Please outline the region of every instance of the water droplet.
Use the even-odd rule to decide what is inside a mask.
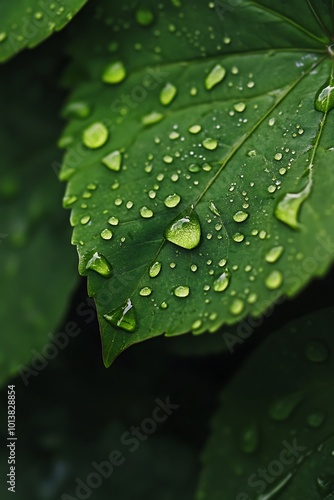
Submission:
[[[188,129],[190,133],[195,134],[199,133],[201,130],[202,129],[200,125],[196,124],[194,125],[193,125]]]
[[[90,114],[91,110],[87,103],[80,101],[74,101],[76,102],[71,102],[67,104],[63,112],[63,116],[67,118],[78,118],[82,119],[87,118]]]
[[[117,150],[110,153],[101,160],[103,164],[109,168],[111,170],[115,171],[119,171],[121,167],[122,157],[120,151]]]
[[[306,345],[305,352],[307,359],[313,362],[319,362],[317,363],[323,362],[327,360],[329,356],[329,351],[327,347],[324,343],[317,340],[311,340],[313,341],[309,341]]]
[[[184,212],[171,221],[171,222],[167,227],[165,231],[165,236],[167,240],[181,247],[189,250],[197,247],[200,241],[201,235],[201,229],[199,220],[198,216],[194,210],[189,211],[191,212]]]
[[[210,211],[215,215],[219,217],[220,217],[221,214],[220,213],[218,209],[212,200],[211,202],[210,200],[209,207]]]
[[[298,193],[287,193],[278,203],[275,209],[275,215],[277,219],[294,229],[298,229],[300,226],[298,219],[299,217],[299,213],[303,203],[308,197],[310,193],[311,185],[309,182],[302,191]]]
[[[135,314],[134,307],[131,301],[131,299],[127,299],[124,305],[114,310],[109,313],[104,315],[104,317],[108,323],[112,324],[111,325],[129,332],[134,332],[137,326],[137,322]]]
[[[232,237],[235,242],[239,243],[243,241],[245,237],[242,233],[235,233]]]
[[[108,230],[110,229],[105,229],[103,230],[102,230],[100,234],[103,239],[105,240],[109,240],[111,239],[113,235],[112,231]]]
[[[167,196],[164,201],[165,206],[169,208],[173,208],[177,206],[180,202],[181,201],[181,197],[177,194],[173,193],[175,194],[169,195]]]
[[[233,219],[234,221],[239,223],[245,221],[249,216],[249,214],[243,211],[238,211],[233,215]]]
[[[222,292],[228,288],[230,281],[230,276],[228,271],[227,270],[223,273],[214,281],[213,288],[216,292]]]
[[[328,81],[320,88],[316,95],[315,100],[315,108],[320,111],[325,113],[334,108],[334,87],[332,83],[334,83],[332,81]]]
[[[151,288],[146,286],[147,287],[143,287],[140,291],[139,294],[144,297],[149,296],[151,295],[152,291],[152,289]]]
[[[162,266],[161,262],[157,261],[151,265],[151,266],[149,270],[149,276],[153,278],[157,276],[158,276],[159,272],[160,273]]]
[[[82,225],[86,225],[90,220],[91,219],[89,215],[85,215],[87,216],[82,217],[80,221]]]
[[[183,298],[188,296],[190,292],[190,290],[188,286],[179,286],[174,289],[174,295],[178,297]]]
[[[268,289],[273,290],[278,288],[282,285],[283,281],[283,276],[281,272],[277,270],[274,270],[269,274],[265,280],[265,285],[266,285]]]
[[[217,140],[207,137],[209,138],[205,138],[202,142],[203,147],[208,150],[214,150],[217,148],[218,144]]]
[[[142,124],[146,126],[148,126],[157,123],[163,119],[164,117],[164,115],[158,112],[154,111],[152,111],[152,112],[146,115],[142,118]]]
[[[122,62],[121,61],[117,61],[110,64],[106,67],[103,73],[102,78],[103,82],[110,84],[117,84],[121,82],[125,79],[126,75],[126,71],[124,66]]]
[[[152,210],[145,206],[143,206],[140,210],[140,215],[144,218],[150,218],[154,215]]]
[[[240,113],[244,111],[246,108],[246,104],[242,102],[240,102],[233,105],[234,110]]]
[[[231,314],[236,315],[240,315],[244,308],[244,302],[240,299],[234,299],[230,307],[230,310]]]
[[[113,216],[109,218],[108,221],[109,224],[115,226],[117,226],[119,222],[119,219],[116,217]]]
[[[196,164],[190,164],[188,167],[188,171],[192,173],[196,173],[200,171],[202,169]]]
[[[282,254],[284,250],[284,247],[282,246],[274,246],[276,247],[272,247],[267,253],[265,257],[265,260],[269,263],[274,263],[279,259]]]
[[[192,264],[190,267],[190,268],[192,272],[196,272],[198,268],[196,264]]]
[[[74,203],[77,201],[77,197],[73,195],[73,196],[66,195],[63,200],[63,204],[64,208],[68,208],[69,207]]]
[[[7,37],[7,34],[5,32],[1,32],[0,35],[0,43],[4,41]]]
[[[161,309],[167,309],[168,305],[165,301],[163,301],[160,306]]]
[[[215,65],[207,76],[205,80],[205,89],[210,90],[219,83],[225,78],[226,72],[225,68],[219,64]]]
[[[95,252],[91,258],[88,261],[86,265],[86,270],[92,270],[96,272],[102,276],[108,278],[112,275],[112,268],[110,262],[103,255],[98,252]]]
[[[105,144],[109,136],[109,131],[103,123],[99,122],[95,122],[85,129],[83,133],[82,139],[85,146],[91,149],[95,149],[99,148]]]
[[[268,122],[269,127],[270,126],[273,126],[275,123],[275,118],[270,118]]]
[[[136,20],[139,25],[144,26],[148,26],[152,24],[154,20],[154,15],[152,11],[147,7],[145,6],[140,6],[136,11]]]
[[[302,399],[302,393],[298,392],[299,393],[294,393],[290,394],[283,398],[275,401],[270,405],[269,410],[269,414],[272,419],[278,421],[284,421],[288,419]]]
[[[221,259],[218,264],[220,267],[224,267],[226,265],[227,261],[226,259]]]
[[[198,330],[202,325],[202,320],[198,319],[194,321],[191,328],[193,329],[191,330]]]
[[[169,155],[166,155],[163,157],[163,161],[168,164],[169,164],[173,162],[173,157]]]
[[[175,97],[177,92],[177,88],[171,83],[167,82],[161,91],[160,96],[160,102],[165,106],[169,105],[173,100]]]
[[[306,421],[307,419],[307,424],[311,427],[315,428],[319,428],[323,423],[325,419],[325,414],[322,412],[315,412],[313,413],[308,415]]]
[[[282,153],[276,153],[274,157],[274,158],[276,161],[280,161],[281,160],[283,156]]]
[[[259,444],[259,431],[258,427],[255,423],[251,423],[246,427],[242,433],[241,438],[241,447],[243,451],[247,454],[251,454],[255,452],[258,448]]]

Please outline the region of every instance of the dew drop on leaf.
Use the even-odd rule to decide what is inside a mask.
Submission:
[[[174,289],[174,295],[178,297],[183,298],[188,296],[190,292],[190,290],[188,286],[179,286]]]
[[[202,142],[203,147],[208,150],[214,150],[217,148],[218,144],[217,140],[216,140],[212,138],[208,137],[209,138],[205,138]]]
[[[108,219],[108,223],[111,225],[116,226],[119,224],[119,219],[116,217],[113,216]]]
[[[315,107],[317,110],[325,113],[334,108],[334,89],[333,82],[328,81],[320,88],[316,95],[315,100]]]
[[[108,229],[103,229],[100,234],[101,238],[105,240],[109,240],[111,239],[113,235],[112,231],[111,231]]]
[[[168,195],[165,199],[164,202],[165,206],[169,208],[173,208],[177,206],[180,202],[181,201],[181,197],[177,194],[173,193],[175,194]]]
[[[195,134],[199,133],[201,130],[201,126],[196,124],[194,125],[193,125],[188,129],[190,133]]]
[[[282,254],[284,250],[283,246],[276,246],[274,247],[273,247],[267,252],[265,256],[265,260],[269,263],[274,263],[279,259]]]
[[[143,206],[140,210],[140,215],[144,218],[150,218],[154,215],[152,210],[145,206]]]
[[[152,291],[152,289],[151,288],[146,286],[147,287],[143,287],[140,291],[139,294],[144,297],[149,296],[151,295]]]
[[[105,256],[98,252],[95,252],[91,258],[88,261],[86,265],[86,270],[92,270],[96,272],[102,276],[108,278],[112,275],[112,268],[110,263],[106,258]]]
[[[244,453],[249,454],[256,452],[259,446],[259,431],[258,427],[255,423],[251,423],[244,429],[241,435],[241,448]]]
[[[177,88],[171,83],[167,82],[161,91],[160,96],[160,101],[162,105],[166,106],[170,104],[173,100],[175,97],[177,92]]]
[[[109,136],[109,131],[103,123],[99,122],[95,122],[85,129],[83,133],[82,139],[85,146],[91,149],[95,149],[99,148],[105,144]]]
[[[193,210],[188,212],[184,212],[180,215],[173,219],[167,227],[165,231],[165,235],[166,239],[176,245],[189,250],[197,247],[200,241],[201,235],[201,229],[199,219],[197,213]]]
[[[244,304],[243,300],[239,299],[234,299],[231,305],[230,304],[230,309],[229,309],[231,313],[232,314],[236,316],[242,313],[242,312],[244,308]]]
[[[238,223],[245,221],[249,216],[250,215],[246,212],[242,211],[237,211],[233,216],[233,220],[236,222],[240,222]]]
[[[319,428],[323,423],[325,419],[325,415],[324,413],[319,411],[320,412],[315,412],[308,415],[306,420],[308,425],[313,428]]]
[[[149,270],[149,276],[153,278],[157,276],[158,276],[159,272],[160,273],[162,266],[161,262],[157,261],[151,265],[151,266]]]
[[[327,347],[323,342],[316,340],[312,340],[307,343],[305,348],[305,352],[306,358],[310,361],[318,363],[323,362],[327,360],[329,356],[329,351]]]
[[[142,124],[146,126],[148,126],[157,123],[163,119],[164,117],[165,116],[161,113],[154,111],[152,111],[152,112],[142,117]]]
[[[153,13],[148,7],[144,6],[140,6],[136,11],[136,20],[139,25],[144,26],[148,26],[152,24],[154,20],[154,15]]]
[[[87,216],[83,216],[80,221],[82,225],[86,225],[90,220],[91,219],[89,215],[85,215]]]
[[[219,217],[220,217],[221,214],[220,213],[218,209],[212,200],[211,202],[210,200],[209,207],[210,211],[215,215]]]
[[[124,330],[130,332],[134,332],[137,327],[137,322],[133,304],[132,305],[131,299],[127,299],[124,305],[118,308],[103,316],[106,320],[109,323],[113,326]]]
[[[278,288],[282,285],[283,281],[283,276],[281,272],[277,270],[274,270],[269,274],[265,280],[265,284],[268,289],[273,290],[277,289]]]
[[[277,204],[275,208],[275,215],[277,219],[294,229],[298,229],[300,226],[298,219],[300,210],[303,203],[308,197],[310,193],[310,184],[309,183],[301,192],[297,193],[287,193]]]
[[[302,393],[292,393],[285,397],[277,400],[272,403],[269,408],[269,414],[272,419],[278,421],[284,421],[288,419],[302,399]]]
[[[121,82],[125,79],[126,75],[126,71],[124,66],[122,62],[120,61],[116,61],[106,66],[103,73],[102,78],[102,79],[104,83],[113,84],[117,84]]]
[[[91,111],[91,110],[89,106],[86,102],[80,101],[74,101],[67,104],[68,105],[64,108],[63,115],[64,117],[69,118],[77,118],[82,119],[86,118],[90,115]]]
[[[242,102],[241,102],[234,104],[234,107],[233,105],[234,110],[240,113],[244,111],[246,108],[246,104]]]
[[[210,90],[219,83],[225,78],[226,72],[225,68],[219,64],[216,64],[211,70],[207,76],[205,80],[205,89]]]
[[[101,160],[103,164],[111,170],[115,171],[119,171],[121,167],[122,157],[120,151],[113,151],[106,156]]]
[[[216,292],[221,292],[225,291],[228,287],[230,282],[230,276],[228,271],[227,270],[223,273],[214,281],[213,288]]]

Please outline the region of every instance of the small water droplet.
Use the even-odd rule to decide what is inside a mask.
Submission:
[[[244,304],[243,300],[239,299],[234,299],[234,300],[231,305],[229,311],[230,309],[231,314],[236,315],[237,315],[241,314],[244,308]]]
[[[217,140],[216,140],[212,138],[208,137],[209,138],[205,138],[202,142],[203,147],[208,150],[214,150],[217,148],[218,144]]]
[[[82,139],[85,146],[91,149],[95,149],[99,148],[105,144],[109,136],[109,131],[103,123],[99,122],[95,122],[88,127],[83,131]]]
[[[274,158],[276,161],[280,161],[283,157],[283,154],[281,153],[276,153],[274,157]]]
[[[241,447],[243,451],[247,454],[251,454],[253,453],[258,449],[259,445],[259,431],[258,426],[254,423],[250,423],[243,431],[241,437]]]
[[[109,313],[104,315],[104,317],[108,323],[112,324],[111,325],[129,332],[134,332],[137,327],[137,322],[135,314],[134,307],[131,301],[131,299],[127,299],[124,305],[114,310]]]
[[[279,259],[282,254],[284,250],[284,247],[282,246],[274,246],[276,247],[272,247],[267,253],[265,257],[265,260],[269,263],[274,263]]]
[[[149,276],[153,278],[159,275],[159,274],[161,270],[162,266],[161,262],[157,261],[151,265],[151,266],[149,270]]]
[[[242,102],[240,102],[233,105],[234,110],[240,113],[244,111],[246,108],[246,104]]]
[[[195,264],[192,264],[190,267],[190,268],[192,272],[196,272],[198,268],[199,267]]]
[[[143,206],[140,210],[140,215],[144,218],[150,218],[154,215],[152,210],[145,206]]]
[[[317,93],[315,99],[315,107],[317,110],[325,113],[334,108],[334,90],[333,81],[328,81],[322,86],[321,87]]]
[[[199,219],[197,213],[193,210],[188,212],[184,212],[171,221],[171,222],[167,227],[165,231],[165,236],[167,240],[181,247],[189,250],[197,247],[200,241],[201,235],[201,229]]]
[[[199,166],[199,165],[193,163],[188,166],[188,171],[192,173],[197,173],[202,169]]]
[[[180,202],[181,201],[181,197],[177,194],[173,193],[175,194],[168,195],[165,199],[164,202],[165,206],[169,208],[173,208],[177,206]]]
[[[120,61],[116,61],[106,66],[103,73],[102,78],[103,82],[110,84],[117,84],[121,82],[125,79],[126,75],[126,71],[124,66],[122,62]]]
[[[323,423],[325,419],[325,415],[324,412],[315,412],[308,415],[306,420],[308,425],[313,428],[319,428]]]
[[[329,351],[327,347],[323,342],[316,340],[312,340],[307,343],[305,349],[305,354],[307,358],[307,359],[313,362],[319,363],[323,362],[327,360],[329,356]]]
[[[210,90],[224,79],[226,75],[226,71],[224,67],[219,64],[216,64],[211,70],[207,76],[205,80],[205,89]]]
[[[103,239],[105,240],[109,240],[111,239],[113,235],[112,231],[111,231],[108,229],[103,229],[100,234]]]
[[[88,261],[86,265],[86,270],[92,270],[96,272],[102,276],[108,278],[112,275],[112,267],[110,263],[101,253],[97,252],[95,252],[91,258]]]
[[[237,232],[239,233],[235,233],[232,237],[232,238],[235,242],[240,243],[244,240],[245,236],[241,233]]]
[[[161,91],[160,96],[160,102],[165,106],[169,105],[173,100],[175,97],[177,93],[177,89],[173,84],[168,82],[165,85]]]
[[[136,11],[136,20],[139,25],[144,26],[148,26],[152,24],[154,20],[154,15],[153,13],[148,7],[144,6],[140,6]]]
[[[161,309],[167,309],[168,305],[165,301],[163,301],[160,306]]]
[[[4,32],[1,32],[0,35],[0,43],[4,41],[5,39],[6,41],[7,36],[8,35]]]
[[[270,118],[268,122],[269,127],[270,126],[273,126],[275,123],[275,118]]]
[[[101,160],[103,164],[109,168],[111,170],[115,171],[119,171],[121,167],[122,157],[120,151],[117,150],[110,153]]]
[[[195,134],[199,133],[201,131],[202,127],[200,125],[196,124],[194,125],[193,125],[188,129],[190,133]]]
[[[281,272],[277,270],[274,270],[269,274],[265,280],[265,285],[266,285],[268,289],[273,290],[278,288],[282,285],[283,281],[283,276]]]
[[[108,223],[111,225],[116,226],[119,224],[119,219],[116,217],[113,216],[108,219]]]
[[[88,215],[84,216],[83,216],[80,221],[82,225],[86,225],[90,220],[92,218]]]
[[[298,392],[299,393],[294,393],[290,394],[283,398],[275,401],[270,405],[269,410],[269,414],[272,419],[276,421],[284,421],[288,419],[301,401],[302,399],[302,393]]]
[[[63,204],[64,208],[68,208],[69,207],[77,201],[77,197],[73,195],[74,196],[66,195],[63,200]]]
[[[223,273],[214,281],[213,288],[216,292],[221,292],[225,291],[228,287],[230,282],[230,276],[228,271],[227,270]]]
[[[198,319],[194,321],[191,328],[193,330],[198,330],[202,325],[202,320],[200,319]]]
[[[190,290],[188,286],[179,286],[174,289],[174,295],[178,297],[183,298],[188,296],[190,292]]]
[[[160,122],[164,117],[165,116],[161,113],[154,111],[152,111],[152,112],[142,117],[142,124],[146,126],[147,126]]]
[[[149,287],[146,286],[142,288],[139,292],[140,295],[144,297],[149,296],[152,294],[152,289]]]
[[[249,217],[249,214],[243,211],[237,211],[233,216],[233,220],[238,223],[243,222]]]

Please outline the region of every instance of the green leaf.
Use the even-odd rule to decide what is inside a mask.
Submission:
[[[333,401],[333,374],[332,365],[334,349],[332,326],[334,318],[334,307],[303,317],[289,324],[266,339],[222,392],[220,408],[214,418],[212,434],[203,457],[204,467],[198,491],[198,500],[214,500],[224,498],[240,500],[254,499],[261,500],[272,498],[277,487],[277,498],[287,500],[306,498],[310,500],[323,498],[330,492],[319,488],[320,476],[331,476],[331,492],[334,488],[333,462],[334,458],[332,453],[334,440],[333,433],[334,412]]]
[[[78,32],[85,32],[85,40],[78,36],[72,43],[72,74],[83,75],[77,82],[63,114],[71,119],[62,140],[69,145],[61,176],[68,181],[66,205],[72,204],[73,243],[79,247],[80,273],[89,275],[89,292],[96,300],[101,328],[105,364],[109,365],[118,354],[130,345],[161,334],[174,335],[189,332],[215,331],[222,323],[233,324],[249,314],[259,315],[282,295],[294,296],[313,276],[325,274],[333,258],[333,113],[329,110],[333,85],[331,40],[321,27],[330,25],[331,1],[321,1],[312,10],[310,1],[286,2],[272,9],[269,1],[253,2],[241,0],[222,15],[211,3],[167,3],[162,10],[152,1],[145,4],[151,14],[148,26],[138,22],[142,12],[130,4],[111,10],[109,3],[101,0],[97,17],[77,25]],[[109,261],[113,275],[106,278],[87,265],[94,256]],[[323,90],[319,105],[325,112],[317,110],[314,102],[319,89]]]
[[[68,243],[69,233],[63,213],[56,208],[61,200],[61,186],[53,167],[59,165],[59,152],[54,145],[61,126],[56,114],[62,96],[51,84],[45,85],[49,78],[53,78],[59,62],[56,56],[37,51],[35,56],[8,63],[0,81],[0,105],[2,112],[0,123],[1,157],[0,204],[0,240],[1,262],[0,278],[1,288],[0,317],[3,328],[0,344],[2,354],[0,366],[0,383],[34,358],[37,352],[42,356],[44,347],[51,342],[50,336],[56,327],[65,311],[73,288],[77,282],[75,270],[75,254]]]
[[[4,1],[0,2],[0,62],[4,62],[25,48],[33,48],[55,32],[61,30],[86,3],[89,0],[57,0],[53,1],[45,0],[15,0],[10,2]]]

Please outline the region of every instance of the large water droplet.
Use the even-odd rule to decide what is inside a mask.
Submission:
[[[293,393],[283,398],[276,401],[270,406],[269,410],[269,414],[273,420],[280,421],[284,421],[288,419],[302,399],[302,393],[298,392],[299,393]]]
[[[163,88],[161,91],[160,96],[160,103],[166,106],[170,104],[172,102],[176,95],[177,91],[177,89],[173,84],[168,82]]]
[[[201,229],[199,219],[197,213],[193,210],[188,212],[184,212],[171,221],[171,222],[167,227],[165,231],[165,238],[176,245],[189,250],[197,247],[200,241],[201,235]]]
[[[129,332],[133,332],[137,327],[137,322],[135,314],[134,307],[131,301],[131,299],[127,299],[123,306],[120,307],[103,316],[106,320],[111,325]]]
[[[111,170],[115,171],[119,171],[121,167],[122,157],[120,151],[117,150],[110,153],[101,160],[103,164],[109,168]]]
[[[210,90],[219,83],[225,78],[226,72],[225,68],[219,64],[215,65],[207,76],[205,80],[205,89]]]
[[[140,215],[144,218],[150,218],[154,215],[152,210],[145,206],[143,206],[140,210]]]
[[[233,215],[233,220],[236,222],[240,222],[238,223],[245,221],[249,216],[249,214],[243,211],[238,211]]]
[[[85,129],[83,133],[82,139],[85,146],[91,149],[95,149],[99,148],[105,144],[109,136],[109,131],[103,123],[99,122],[95,122]]]
[[[213,288],[216,292],[222,292],[228,288],[230,281],[230,276],[228,271],[227,270],[223,273],[214,281]]]
[[[109,240],[111,239],[113,235],[112,231],[106,228],[101,231],[100,236],[103,237],[101,238],[105,240]]]
[[[144,297],[149,296],[151,295],[152,291],[153,290],[149,287],[146,286],[144,287],[140,290],[139,294]]]
[[[86,265],[86,270],[92,270],[96,272],[102,276],[108,278],[112,275],[112,268],[110,262],[103,255],[98,252],[95,252],[91,258],[88,261]]]
[[[282,246],[274,246],[276,247],[272,247],[267,253],[265,257],[265,260],[269,263],[274,263],[279,259],[282,254],[284,250],[284,247]]]
[[[202,142],[203,147],[208,150],[213,150],[217,148],[218,144],[217,140],[209,137],[207,138],[205,138]]]
[[[126,76],[126,71],[124,66],[122,62],[121,61],[117,61],[110,64],[106,67],[103,73],[102,78],[103,82],[110,84],[117,84],[124,80]]]
[[[181,197],[177,194],[173,193],[175,194],[169,195],[167,196],[164,201],[165,206],[169,208],[173,208],[177,206],[180,202],[181,201]]]
[[[179,286],[174,289],[174,295],[178,297],[183,298],[188,296],[190,292],[190,290],[188,286]]]
[[[269,274],[265,280],[265,285],[266,285],[268,289],[273,290],[278,288],[282,285],[283,281],[283,276],[281,272],[277,270],[274,270]]]
[[[320,88],[316,95],[315,100],[315,107],[316,109],[325,113],[334,108],[334,88],[333,83],[332,81],[328,81]]]
[[[275,214],[276,218],[289,226],[294,229],[298,229],[300,226],[298,219],[300,210],[303,203],[308,197],[310,193],[311,183],[308,183],[302,191],[298,193],[287,193],[278,203],[275,209]]]
[[[162,266],[161,262],[157,261],[151,265],[151,266],[149,270],[149,276],[153,278],[157,276],[158,276],[159,272],[160,273]]]
[[[317,363],[323,362],[327,360],[329,356],[329,352],[328,348],[323,342],[316,340],[311,340],[306,344],[305,351],[306,358],[313,362],[319,362]]]

